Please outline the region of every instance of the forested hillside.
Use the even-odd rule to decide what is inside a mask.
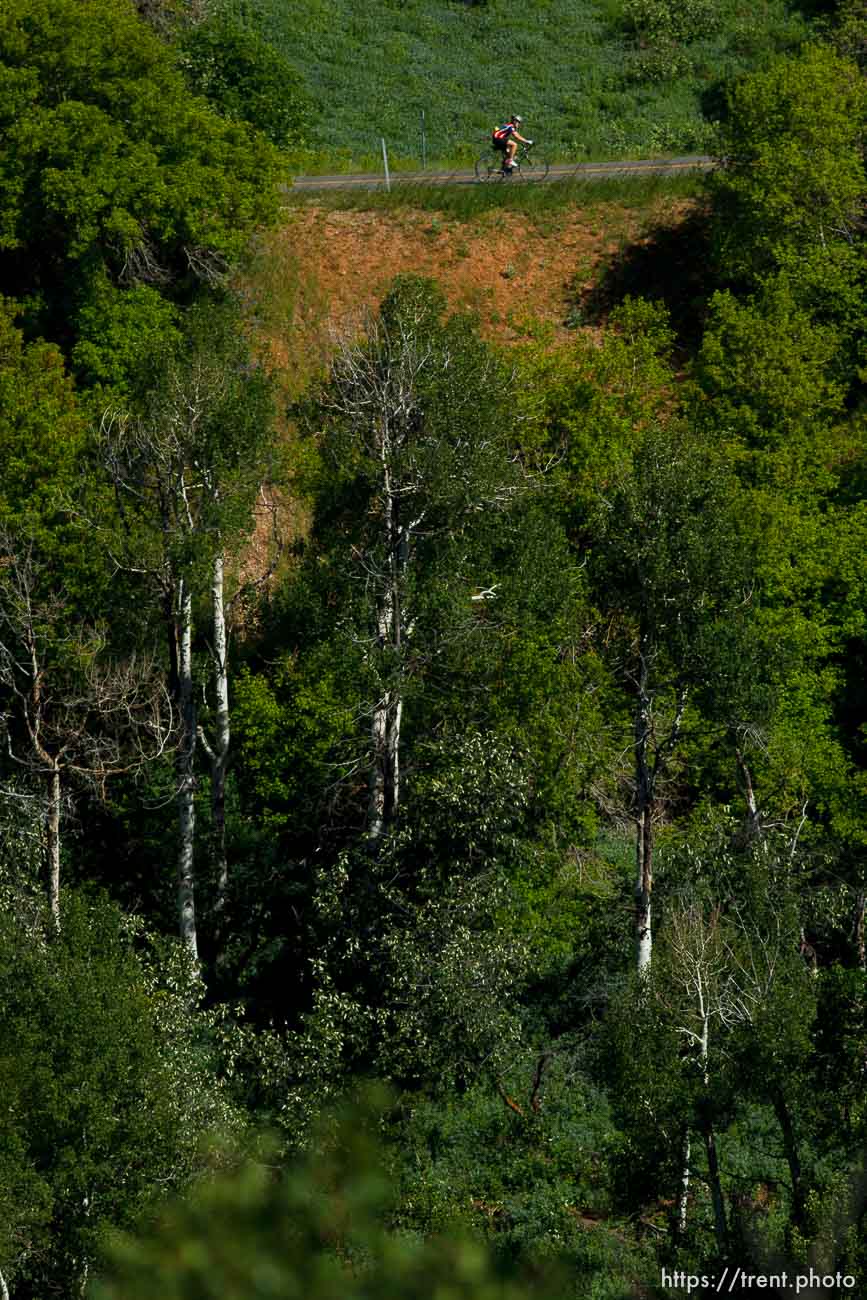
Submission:
[[[717,168],[687,196],[604,199],[561,186],[358,197],[328,213],[287,204],[285,180],[307,149],[364,145],[325,134],[321,87],[340,65],[327,4],[306,6],[291,50],[275,33],[294,8],[163,0],[5,0],[0,28],[0,1299],[599,1300],[729,1293],[859,1297],[867,1286],[867,465],[863,0],[846,0],[761,47],[761,65],[726,82]],[[391,5],[378,30],[398,44],[416,22],[507,26],[489,5]],[[376,246],[386,216],[420,252],[400,267]],[[500,250],[496,296],[481,274],[457,275],[487,244]],[[693,51],[674,5],[663,14],[668,53]],[[337,25],[369,39],[374,6],[348,10]],[[483,109],[454,71],[462,123]],[[578,10],[532,6],[567,34]],[[509,18],[518,48],[532,9]]]

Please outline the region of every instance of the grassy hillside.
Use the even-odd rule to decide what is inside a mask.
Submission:
[[[429,159],[470,162],[485,146],[492,123],[514,111],[525,116],[525,133],[541,142],[552,159],[582,159],[699,150],[710,144],[721,80],[757,65],[773,51],[797,47],[808,31],[806,20],[782,0],[528,0],[520,6],[497,0],[472,5],[458,0],[232,0],[306,77],[321,112],[316,143],[331,163],[369,163],[376,158],[383,134],[395,159],[417,162],[421,151],[421,113],[425,112]]]

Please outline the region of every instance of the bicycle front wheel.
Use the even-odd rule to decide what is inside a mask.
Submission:
[[[520,175],[523,180],[530,182],[540,182],[545,180],[548,175],[550,168],[549,162],[545,159],[535,155],[520,160]]]

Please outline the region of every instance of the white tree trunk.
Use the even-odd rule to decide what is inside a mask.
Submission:
[[[49,902],[55,926],[60,929],[60,862],[61,840],[61,779],[59,767],[55,761],[48,774],[48,783],[49,789],[46,813],[46,841],[48,865],[48,886]]]
[[[637,967],[639,976],[643,977],[649,974],[652,956],[652,928],[651,905],[653,874],[653,796],[652,775],[649,752],[651,725],[650,711],[651,707],[647,686],[647,662],[642,652],[635,719],[635,784],[636,863],[635,906],[635,926]]]
[[[649,974],[652,956],[652,917],[651,910],[654,860],[654,817],[657,783],[665,771],[678,742],[687,700],[687,689],[682,684],[677,690],[675,711],[669,731],[662,741],[654,735],[653,694],[650,684],[650,674],[653,655],[647,634],[642,634],[639,649],[639,668],[634,726],[635,768],[634,816],[636,827],[636,852],[635,919],[637,966],[639,977]]]
[[[0,1271],[0,1300],[10,1300],[9,1291],[2,1271]]]
[[[724,1256],[728,1248],[728,1229],[724,1197],[722,1189],[713,1123],[708,1114],[704,1118],[702,1129],[708,1165],[708,1170],[714,1217],[715,1233],[719,1255]],[[705,1003],[702,996],[700,1004],[702,1017],[701,1040],[701,1056],[705,1089],[709,1088],[709,1072],[708,1059],[710,1007]]]
[[[194,962],[198,963],[195,897],[194,851],[195,839],[195,781],[196,713],[193,689],[192,656],[192,597],[186,583],[181,579],[178,595],[178,686],[181,716],[181,740],[177,758],[178,780],[177,802],[180,838],[177,875],[179,928],[181,940]]]
[[[394,512],[395,541],[392,550],[392,610],[394,647],[399,661],[402,655],[406,617],[405,603],[406,589],[406,577],[409,561],[409,529],[398,526],[398,509],[396,505]],[[390,816],[395,817],[398,811],[400,795],[400,743],[403,703],[402,687],[400,682],[390,715],[387,739],[387,783],[390,801]]]
[[[636,942],[637,968],[639,976],[644,977],[650,973],[652,956],[652,831],[650,823],[651,809],[647,806],[642,812],[637,822],[636,839],[637,870],[636,893]]]
[[[387,742],[388,778],[390,782],[390,809],[392,817],[396,815],[399,804],[400,782],[400,761],[399,750],[403,701],[398,695],[390,715]]]
[[[383,834],[387,824],[396,816],[399,802],[400,784],[399,750],[402,716],[402,699],[397,692],[389,690],[384,692],[374,708],[371,732],[372,758],[369,784],[370,792],[368,819],[368,831],[371,838],[377,839]]]
[[[217,876],[215,909],[219,919],[225,909],[228,886],[228,868],[225,831],[225,802],[226,780],[230,743],[230,722],[228,690],[227,638],[224,593],[224,556],[221,552],[214,557],[212,577],[212,606],[214,649],[214,678],[216,706],[214,743],[210,754],[212,783],[212,804],[215,862]]]
[[[396,815],[399,803],[400,785],[399,752],[403,701],[399,690],[390,685],[382,694],[374,706],[371,727],[371,764],[369,785],[368,834],[374,840],[381,837],[387,825]],[[376,615],[376,635],[380,653],[387,650],[389,657],[398,659],[402,650],[404,614],[401,599],[401,585],[407,567],[408,547],[404,532],[398,527],[398,506],[391,493],[390,476],[387,465],[383,467],[386,499],[383,527],[387,543],[388,559]],[[391,674],[395,669],[390,661],[386,671]]]
[[[685,1235],[687,1224],[689,1188],[690,1182],[691,1140],[690,1131],[687,1126],[684,1130],[681,1152],[681,1169],[680,1186],[676,1210],[675,1223],[675,1232],[680,1239]]]
[[[368,831],[371,838],[375,840],[382,836],[385,826],[386,788],[386,768],[385,757],[387,741],[387,723],[390,700],[390,694],[386,691],[374,707],[371,732],[372,753],[369,786]]]

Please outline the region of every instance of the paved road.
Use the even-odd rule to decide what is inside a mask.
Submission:
[[[630,175],[664,175],[684,171],[707,170],[713,166],[715,160],[708,156],[685,156],[680,158],[552,165],[549,172],[548,181],[572,179],[579,180],[594,180]],[[378,189],[386,184],[382,173],[299,177],[294,179],[292,190],[360,189]],[[468,169],[448,171],[421,171],[414,173],[392,173],[391,186],[446,185],[461,185],[478,183],[474,171]]]

